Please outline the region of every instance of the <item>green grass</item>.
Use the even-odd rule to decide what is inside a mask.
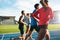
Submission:
[[[0,34],[5,33],[12,33],[19,32],[18,25],[0,25]],[[48,29],[51,30],[60,30],[60,24],[49,24],[49,25]],[[24,26],[25,29],[23,30],[26,30],[26,27]]]
[[[13,32],[19,32],[18,27],[18,25],[0,25],[0,33],[13,33],[11,32],[15,33]]]
[[[49,24],[48,29],[51,30],[60,30],[60,24]]]

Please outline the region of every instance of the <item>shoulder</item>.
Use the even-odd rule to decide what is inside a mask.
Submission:
[[[22,16],[19,17],[22,18]]]
[[[36,12],[36,8],[35,10],[34,8],[33,13]]]
[[[24,16],[19,16],[22,17]]]
[[[22,14],[19,18],[20,21],[23,17]]]
[[[40,11],[44,9],[42,6],[40,9],[37,10]]]
[[[47,8],[50,10],[52,10],[52,8],[50,7]]]
[[[24,18],[24,16],[20,16],[20,19]]]

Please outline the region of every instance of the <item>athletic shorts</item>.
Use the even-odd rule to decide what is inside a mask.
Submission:
[[[38,31],[41,29],[48,29],[48,25],[38,25],[37,29],[38,27]]]
[[[29,28],[32,26],[30,25],[25,26],[28,28]]]
[[[32,27],[31,25],[30,31],[33,31],[34,29],[38,32],[39,31],[37,27],[37,25],[33,25]]]
[[[19,29],[22,36],[24,33],[24,24],[19,23],[21,24],[19,24]]]

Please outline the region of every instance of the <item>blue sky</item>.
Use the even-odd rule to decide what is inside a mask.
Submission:
[[[18,19],[21,14],[21,12],[20,14],[21,10],[25,10],[27,12],[32,12],[34,9],[34,5],[35,3],[39,3],[40,0],[0,0],[0,16],[16,16],[16,18],[14,19],[18,20]],[[60,10],[60,0],[49,0],[49,4],[53,10],[54,11]],[[40,6],[41,8],[41,5]]]

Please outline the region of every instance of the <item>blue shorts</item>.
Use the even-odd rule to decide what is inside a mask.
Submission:
[[[38,32],[39,31],[37,25],[33,25],[32,27],[31,25],[30,31],[33,31],[34,29]]]

